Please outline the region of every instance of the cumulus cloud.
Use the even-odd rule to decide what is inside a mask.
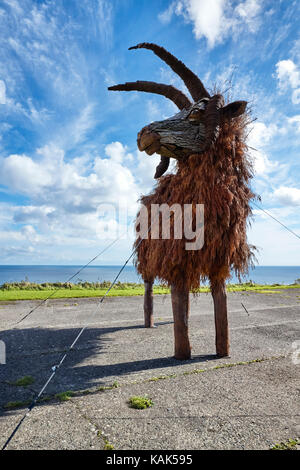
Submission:
[[[37,254],[32,246],[21,247],[17,246],[13,246],[7,247],[6,246],[2,248],[2,253],[3,259],[6,259],[10,261],[12,259],[18,259],[23,258],[28,260],[26,261],[32,260],[33,255],[36,259],[36,254]]]
[[[16,232],[18,241],[26,241],[31,244],[45,245],[52,240],[53,245],[66,244],[74,239],[80,244],[84,243],[83,238],[93,244],[96,240],[116,238],[120,233],[129,233],[128,225],[136,215],[140,195],[146,188],[151,189],[157,159],[138,152],[133,156],[121,142],[113,142],[105,146],[103,157],[98,155],[67,160],[63,150],[52,144],[37,150],[35,157],[15,154],[2,159],[2,171],[0,177],[0,183],[10,191],[30,198],[31,204],[5,208],[6,212],[10,214],[11,220],[4,220],[2,226],[11,227],[18,224]],[[11,235],[10,240],[16,239]]]
[[[282,92],[286,92],[288,89],[292,88],[292,95],[291,99],[294,104],[300,104],[300,68],[290,59],[282,60],[276,63],[276,72],[277,78],[279,82],[279,87]]]
[[[64,151],[52,144],[37,150],[38,158],[34,159],[26,155],[11,155],[2,160],[2,170],[0,178],[1,183],[17,193],[24,194],[48,203],[52,201],[58,203],[57,199],[58,195],[64,195],[61,204],[73,201],[74,209],[79,201],[86,199],[88,201],[102,201],[114,200],[118,197],[127,201],[137,198],[137,188],[132,174],[129,169],[121,164],[126,157],[126,148],[118,141],[105,146],[105,157],[96,156],[93,160],[86,161],[86,166],[81,158],[66,162]],[[128,161],[132,160],[132,155],[128,154]],[[92,166],[88,174],[85,172]]]
[[[291,187],[281,186],[279,188],[274,191],[274,197],[281,203],[285,205],[294,206],[299,206],[300,204],[300,189]]]
[[[286,87],[287,83],[288,84],[293,87],[291,88],[296,88],[300,83],[300,71],[299,71],[297,66],[296,65],[292,60],[288,59],[289,60],[283,60],[279,61],[276,65],[277,76],[281,87]]]
[[[193,24],[193,31],[196,39],[206,38],[209,47],[211,48],[222,41],[231,33],[235,34],[239,32],[240,28],[246,26],[250,32],[255,32],[259,25],[259,14],[261,10],[261,6],[257,0],[246,0],[241,2],[234,8],[229,0],[176,0],[171,3],[167,9],[159,14],[159,18],[162,23],[169,23],[173,15],[183,16],[186,21]]]
[[[206,1],[198,2],[194,0],[183,2],[182,7],[182,14],[194,24],[193,30],[196,38],[199,39],[204,36],[207,39],[209,47],[213,47],[215,43],[220,42],[225,34],[225,29],[227,29],[226,23],[224,21],[224,14],[225,0],[220,0]]]
[[[39,241],[40,239],[40,238],[35,229],[32,225],[26,225],[22,227],[21,232],[24,237],[31,242],[35,243]]]
[[[266,153],[265,153],[261,151],[257,151],[253,152],[252,150],[251,154],[253,159],[254,165],[254,170],[256,175],[259,176],[265,176],[269,173],[277,169],[277,165],[278,166],[276,162],[275,163],[271,162]]]
[[[256,122],[252,123],[252,128],[249,137],[249,144],[254,147],[260,147],[264,146],[269,143],[272,138],[278,131],[276,124],[272,123],[268,125],[267,126],[264,122],[258,121],[254,121]]]
[[[135,169],[135,176],[141,189],[143,187],[143,193],[150,191],[153,186],[154,182],[153,177],[155,173],[155,167],[159,164],[160,160],[160,156],[155,154],[148,156],[145,152],[141,152],[137,150],[136,155],[137,161],[137,165]]]
[[[38,163],[34,162],[31,158],[25,155],[21,155],[13,154],[3,160],[2,166],[2,170],[0,178],[1,184],[9,187],[15,191],[24,194],[32,195],[41,190],[45,186],[49,185],[51,181],[51,176],[47,173],[47,169]]]
[[[110,144],[106,145],[105,149],[105,153],[111,160],[111,161],[122,164],[123,163],[127,164],[133,160],[133,155],[130,153],[128,153],[126,146],[125,146],[119,142],[113,142]]]
[[[45,223],[51,218],[51,214],[55,211],[55,207],[51,207],[42,205],[40,206],[35,206],[30,205],[26,206],[19,206],[13,209],[14,214],[13,218],[15,223],[22,224],[26,223],[43,225]]]
[[[269,143],[276,134],[278,130],[276,125],[272,123],[268,126],[263,122],[257,121],[252,124],[252,128],[248,138],[247,142],[250,148],[250,152],[253,159],[254,164],[254,168],[256,175],[261,176],[266,176],[267,174],[279,169],[279,162],[270,160],[265,150]]]

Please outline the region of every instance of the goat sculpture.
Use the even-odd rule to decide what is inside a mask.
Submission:
[[[252,177],[252,166],[247,154],[245,129],[247,124],[246,101],[236,101],[225,105],[223,96],[219,94],[210,96],[200,79],[180,61],[162,47],[151,43],[142,43],[129,49],[145,48],[151,50],[171,67],[184,82],[194,101],[193,104],[187,96],[173,86],[146,81],[129,82],[107,88],[111,90],[126,91],[134,90],[160,94],[172,100],[181,111],[167,120],[150,123],[138,133],[137,143],[140,151],[144,151],[149,155],[156,153],[162,156],[154,177],[159,180],[152,194],[141,198],[142,204],[149,210],[153,204],[160,205],[166,203],[170,205],[179,204],[182,208],[186,204],[192,204],[194,220],[196,204],[204,204],[205,241],[202,249],[186,251],[186,238],[177,239],[174,235],[174,216],[171,222],[173,228],[170,239],[155,239],[148,237],[141,241],[138,235],[135,243],[136,253],[136,265],[145,282],[144,315],[146,328],[153,326],[153,295],[152,288],[155,277],[171,285],[171,293],[174,322],[175,358],[182,360],[191,358],[191,349],[188,330],[189,304],[189,292],[197,289],[203,280],[209,279],[214,305],[216,336],[216,352],[218,357],[229,356],[229,338],[225,281],[230,277],[231,269],[239,276],[246,272],[253,255],[252,248],[247,242],[246,229],[248,217],[251,213],[250,200],[255,197],[250,188],[249,182]],[[170,158],[176,159],[177,163],[176,173],[163,176],[169,165]]]

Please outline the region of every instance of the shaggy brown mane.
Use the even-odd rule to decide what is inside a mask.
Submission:
[[[140,202],[149,209],[151,204],[162,204],[166,202],[170,205],[177,203],[183,207],[184,204],[204,204],[204,247],[200,250],[185,251],[185,244],[188,240],[184,238],[180,240],[146,239],[138,246],[140,239],[135,240],[137,251],[135,263],[138,271],[146,281],[156,278],[170,285],[175,285],[179,288],[184,286],[191,290],[197,289],[202,281],[210,279],[211,283],[229,278],[232,269],[238,277],[246,273],[253,257],[254,248],[248,244],[246,232],[247,218],[251,215],[250,200],[255,197],[248,185],[253,175],[252,163],[247,153],[247,146],[245,142],[246,128],[249,118],[244,115],[222,123],[220,133],[214,145],[205,153],[192,155],[183,161],[178,161],[176,174],[171,174],[161,177],[152,193],[141,198]]]

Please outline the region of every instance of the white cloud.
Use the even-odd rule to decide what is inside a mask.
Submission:
[[[3,259],[11,261],[13,258],[13,260],[17,260],[21,258],[21,257],[27,261],[33,260],[33,256],[36,260],[37,256],[36,257],[37,253],[32,246],[27,246],[23,247],[19,246],[4,246],[2,250],[2,253]]]
[[[26,225],[22,227],[21,232],[23,236],[24,236],[26,240],[31,242],[32,243],[37,243],[40,239],[39,235],[36,232],[35,228],[31,225]]]
[[[204,37],[207,39],[209,47],[213,47],[216,43],[221,41],[228,27],[224,21],[224,8],[226,3],[225,0],[213,0],[205,1],[190,0],[185,2],[185,15],[191,20],[194,25],[193,31],[197,39]]]
[[[254,168],[256,175],[260,176],[264,175],[265,177],[267,174],[279,169],[279,163],[276,161],[271,161],[267,154],[264,150],[272,139],[278,132],[277,126],[273,123],[268,126],[263,122],[257,121],[252,124],[252,126],[247,142],[250,148],[250,153],[253,159],[254,164]]]
[[[135,216],[138,208],[138,200],[146,185],[150,189],[154,182],[153,176],[157,160],[139,152],[135,157],[119,142],[112,142],[105,147],[105,156],[86,156],[67,161],[63,150],[52,144],[37,150],[35,158],[24,155],[11,155],[1,161],[2,171],[0,177],[0,184],[4,185],[9,191],[30,197],[31,204],[27,206],[11,207],[5,211],[11,214],[11,222],[7,220],[3,222],[7,226],[17,224],[25,227],[21,233],[32,243],[46,243],[52,240],[53,244],[72,239],[78,238],[78,244],[83,236],[91,241],[101,238],[114,238],[118,227],[122,233],[127,231],[126,217],[118,213],[119,209],[131,218]],[[129,167],[134,164],[134,175]]]
[[[86,136],[87,132],[91,130],[95,123],[93,115],[93,110],[94,106],[90,103],[83,108],[79,114],[70,125],[67,130],[68,138],[70,140],[72,140],[73,145],[75,145],[82,141]],[[63,130],[66,131],[66,129]]]
[[[44,225],[47,221],[49,215],[51,219],[51,214],[55,211],[55,207],[51,207],[43,205],[37,206],[27,205],[29,206],[21,206],[13,208],[14,216],[14,221],[18,224],[28,223],[33,224]]]
[[[254,170],[256,175],[259,176],[265,176],[269,173],[276,170],[278,165],[277,165],[276,161],[275,163],[271,162],[266,153],[259,151],[254,151],[256,152],[251,152],[251,155],[253,159],[254,163]]]
[[[0,80],[0,104],[6,104],[6,89],[5,82],[2,80]]]
[[[46,102],[52,113],[59,111],[60,115],[78,108],[83,110],[78,125],[82,127],[89,118],[92,110],[89,106],[91,100],[88,94],[91,78],[89,61],[83,52],[81,46],[76,37],[80,32],[78,24],[67,13],[66,9],[58,2],[50,4],[43,2],[38,5],[33,5],[31,1],[24,0],[24,11],[14,7],[21,2],[8,1],[16,16],[11,20],[11,10],[1,22],[0,29],[0,38],[5,47],[1,50],[0,73],[0,78],[4,79],[10,91],[11,104],[18,103],[14,107],[14,111],[27,112],[26,116],[36,121],[40,112],[34,101],[33,97],[24,99],[30,92],[26,87],[26,75],[30,76],[40,84],[41,88],[47,89],[47,97]],[[112,35],[112,24],[111,7],[109,2],[99,0],[93,4],[95,11],[84,8],[85,4],[77,7],[82,9],[82,21],[88,24],[88,33],[92,24],[97,24],[97,30],[101,40],[103,32],[103,41],[107,43],[107,35]],[[1,63],[5,63],[5,67],[1,68]]]
[[[105,154],[109,157],[110,157],[111,161],[122,164],[123,162],[125,165],[133,160],[133,158],[132,154],[127,152],[127,148],[119,142],[113,142],[110,144],[106,145],[105,150]]]
[[[293,104],[300,104],[300,68],[290,59],[282,60],[276,63],[276,71],[277,77],[279,81],[279,87],[282,92],[286,92],[288,88],[293,88],[292,96],[292,100]]]
[[[51,180],[51,177],[48,173],[46,168],[35,162],[29,157],[25,155],[18,155],[14,154],[2,160],[2,170],[0,178],[1,185],[2,184],[9,187],[15,191],[24,194],[33,194],[37,191],[50,184]]]
[[[258,16],[260,12],[261,8],[261,4],[259,4],[258,0],[247,0],[245,1],[240,3],[235,9],[236,14],[246,23],[248,27],[251,32],[255,32],[257,29],[259,25],[259,21]]]
[[[288,118],[288,122],[291,124],[295,125],[296,127],[297,132],[300,133],[300,115],[296,115],[290,118]]]
[[[166,10],[159,14],[160,21],[165,24],[170,22],[172,15],[183,16],[186,21],[193,23],[193,31],[196,39],[206,38],[210,49],[224,39],[231,33],[237,33],[246,26],[252,33],[256,31],[259,25],[259,15],[261,8],[258,0],[248,0],[240,2],[234,9],[229,0],[176,0],[170,4]]]
[[[292,92],[292,103],[295,104],[300,104],[300,88],[298,88]]]
[[[23,11],[18,1],[16,0],[4,0],[5,4],[7,4],[12,10],[12,11],[18,15],[20,15],[24,12]]]
[[[103,42],[107,45],[111,44],[113,32],[112,25],[113,10],[111,2],[106,0],[98,0],[98,9],[97,13],[98,29]]]
[[[269,142],[276,134],[278,131],[276,124],[271,123],[268,127],[264,122],[259,121],[255,121],[251,126],[251,131],[249,135],[248,140],[249,145],[255,147],[259,147],[266,146]]]
[[[294,206],[299,206],[300,204],[300,189],[291,187],[280,186],[282,187],[280,187],[274,191],[274,197],[278,199],[279,202],[285,205]]]
[[[144,194],[151,190],[155,182],[153,178],[155,171],[156,167],[160,161],[160,156],[156,154],[149,156],[145,152],[141,152],[137,150],[136,154],[137,156],[138,165],[135,169],[135,175],[139,184],[139,187],[143,189]]]
[[[176,9],[176,2],[172,2],[167,9],[162,12],[158,15],[159,20],[164,24],[168,24],[171,20],[174,13]]]
[[[299,71],[297,66],[296,65],[292,60],[288,59],[289,60],[282,60],[277,63],[276,66],[277,78],[278,76],[280,86],[284,88],[288,83],[292,88],[296,88],[300,83],[300,71]]]

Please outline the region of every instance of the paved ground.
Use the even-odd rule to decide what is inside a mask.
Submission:
[[[86,329],[44,393],[50,399],[37,405],[25,420],[9,445],[8,449],[103,449],[108,443],[118,449],[267,449],[278,442],[300,437],[299,380],[299,365],[292,354],[295,342],[300,340],[300,290],[284,290],[273,293],[229,293],[229,302],[231,333],[231,358],[217,359],[214,354],[214,322],[211,296],[205,293],[191,299],[190,335],[193,348],[193,360],[182,362],[173,359],[173,329],[170,299],[168,295],[155,297],[155,314],[157,329],[143,329],[142,297],[120,298],[108,298],[97,309],[97,299],[50,300],[14,329],[15,323],[37,303],[28,301],[0,304],[0,339],[6,343],[7,363],[0,366],[0,446],[2,446],[27,408],[7,409],[8,402],[25,402],[32,399],[51,374],[51,368],[57,364],[84,324]],[[132,395],[146,395],[152,398],[154,406],[146,410],[135,410],[128,407],[127,401]],[[53,398],[55,394],[69,390],[77,393],[68,401],[62,402]],[[15,381],[25,376],[34,377],[34,383],[26,387],[12,385]],[[100,387],[110,387],[115,383],[119,387],[104,390]]]

